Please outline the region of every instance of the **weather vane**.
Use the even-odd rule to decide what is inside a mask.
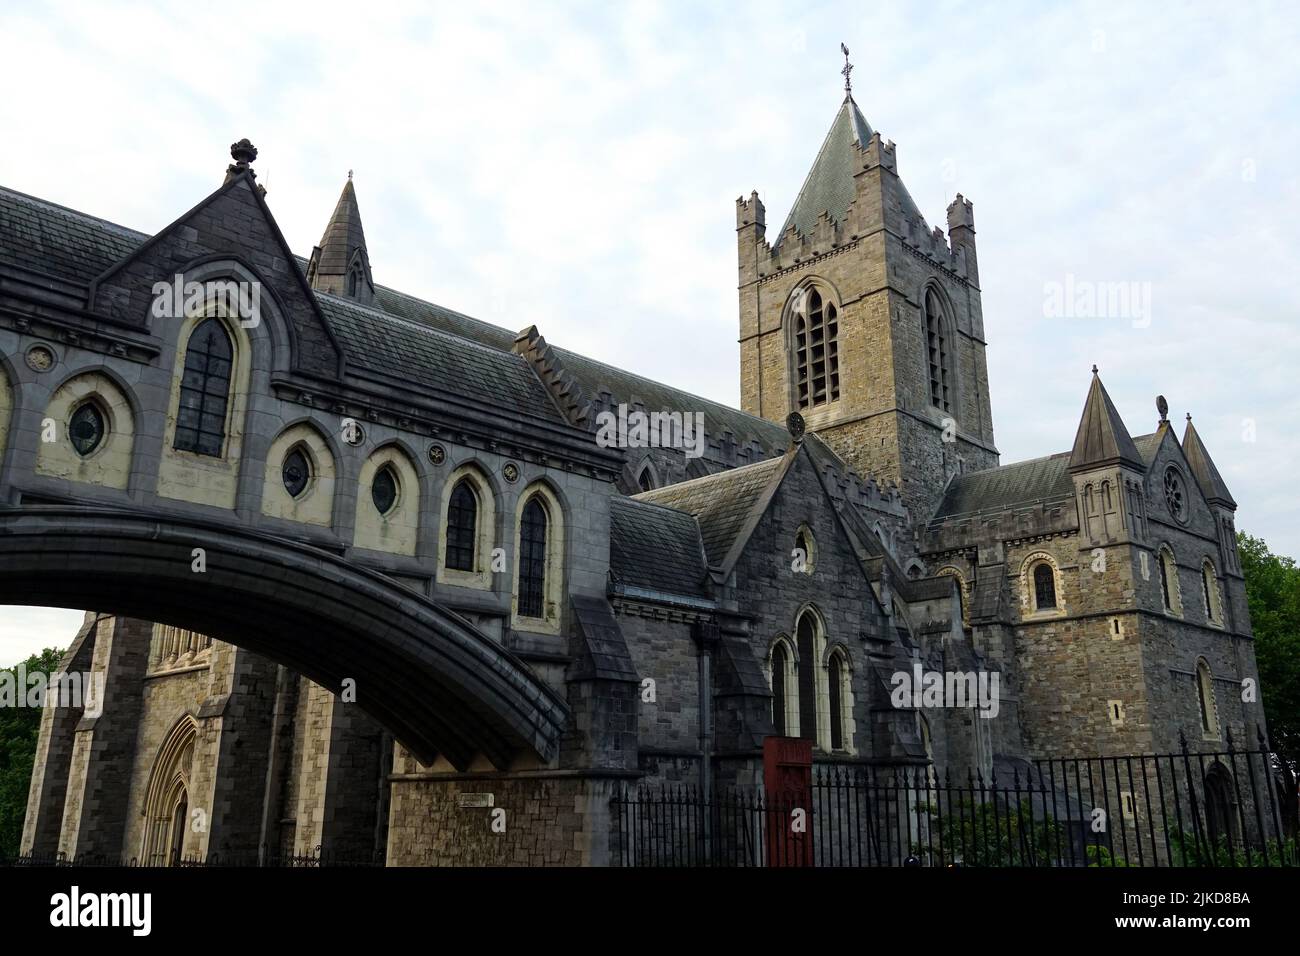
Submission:
[[[845,78],[845,88],[846,94],[851,94],[851,73],[854,67],[848,60],[849,54],[849,50],[846,45],[842,41],[841,48],[845,58],[845,65],[841,72]]]

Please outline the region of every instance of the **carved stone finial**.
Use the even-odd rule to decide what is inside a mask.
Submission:
[[[246,138],[244,138],[230,146],[230,156],[236,161],[228,166],[226,180],[245,171],[255,177],[250,164],[257,159],[258,149]]]
[[[347,178],[350,182],[353,178],[353,170],[349,169],[347,173]]]
[[[246,138],[244,138],[230,146],[230,151],[232,158],[241,166],[246,167],[257,159],[258,149]]]
[[[1167,424],[1168,403],[1163,395],[1157,395],[1156,406],[1160,416],[1160,424]]]
[[[1098,366],[1094,363],[1091,370],[1093,375],[1097,375],[1098,373]]]

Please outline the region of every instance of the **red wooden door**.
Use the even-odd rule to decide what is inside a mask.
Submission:
[[[764,739],[764,778],[767,812],[767,866],[813,866],[812,818],[812,741],[805,739],[773,736]]]

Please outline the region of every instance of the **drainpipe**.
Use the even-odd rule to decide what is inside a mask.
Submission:
[[[712,652],[719,639],[719,628],[716,621],[698,621],[694,626],[694,636],[699,649],[698,666],[698,700],[699,746],[701,754],[699,781],[701,793],[707,796],[711,792],[713,747],[712,680]]]
[[[281,807],[277,806],[283,767],[281,738],[287,715],[287,700],[291,678],[288,669],[282,665],[277,665],[276,690],[267,767],[264,788],[262,816],[260,827],[258,853],[259,865],[265,864],[273,818],[279,820]]]

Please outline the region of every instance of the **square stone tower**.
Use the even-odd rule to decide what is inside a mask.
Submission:
[[[916,522],[930,517],[951,475],[998,465],[993,438],[972,204],[959,194],[947,210],[948,231],[929,228],[898,175],[895,147],[871,128],[848,92],[776,242],[766,238],[765,209],[756,192],[737,201],[742,408],[777,422],[795,411],[856,470],[884,484],[896,483]]]

